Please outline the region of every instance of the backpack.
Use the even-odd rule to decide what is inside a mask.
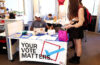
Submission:
[[[89,25],[91,25],[91,23],[92,17],[90,13],[86,7],[84,7],[84,16],[85,20],[83,24],[83,28],[84,30],[88,30],[89,29]]]

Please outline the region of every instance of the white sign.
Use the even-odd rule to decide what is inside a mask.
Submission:
[[[51,41],[46,41],[36,40],[24,39],[20,39],[19,49],[20,57],[20,61],[32,61],[43,62],[57,64],[62,65],[66,65],[67,59],[66,61],[67,55],[67,43],[65,42]]]

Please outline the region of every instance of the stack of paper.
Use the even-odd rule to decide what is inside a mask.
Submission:
[[[17,34],[11,35],[11,37],[16,38],[21,38],[19,37],[23,34],[19,33],[15,33]]]

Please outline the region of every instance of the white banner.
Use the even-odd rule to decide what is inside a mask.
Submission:
[[[57,64],[62,65],[66,65],[67,59],[66,61],[67,57],[67,43],[65,42],[51,41],[44,41],[38,40],[24,39],[20,39],[19,47],[20,61],[32,61],[43,62]]]

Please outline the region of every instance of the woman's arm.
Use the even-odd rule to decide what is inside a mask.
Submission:
[[[83,25],[85,19],[84,18],[84,8],[80,8],[78,12],[78,14],[79,22],[74,25],[72,26],[76,28],[77,28]]]
[[[64,27],[68,29],[73,27],[77,28],[83,25],[85,19],[84,18],[84,9],[82,8],[80,8],[78,12],[78,18],[79,22],[73,25],[72,26],[73,23],[68,24],[70,25],[66,25],[66,27]]]

